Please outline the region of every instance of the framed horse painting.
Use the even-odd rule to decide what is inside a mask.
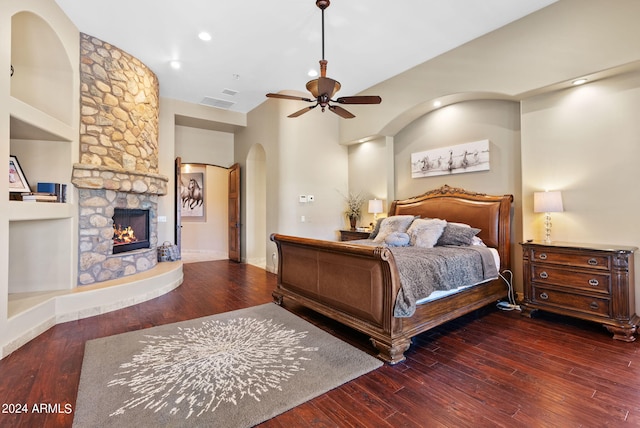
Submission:
[[[206,166],[197,164],[182,164],[180,190],[181,200],[181,215],[183,220],[190,221],[205,221],[205,182]]]

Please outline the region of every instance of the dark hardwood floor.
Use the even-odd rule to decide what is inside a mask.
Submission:
[[[264,423],[264,427],[322,426],[385,427],[569,427],[640,426],[640,341],[629,343],[614,341],[602,326],[547,314],[540,314],[534,319],[522,318],[519,313],[487,308],[482,314],[474,313],[416,337],[405,362],[394,366],[387,365]],[[64,414],[65,405],[75,406],[85,342],[91,339],[209,315],[269,302],[276,280],[275,276],[255,267],[223,261],[186,264],[184,284],[168,294],[142,304],[94,317],[55,326],[0,362],[0,402],[3,406],[0,421],[0,427],[71,427],[73,414]],[[366,337],[307,310],[289,307],[301,316],[365,351],[374,353]],[[60,405],[61,413],[32,413],[32,407],[41,403]],[[28,414],[7,414],[8,405],[25,404],[29,406]]]

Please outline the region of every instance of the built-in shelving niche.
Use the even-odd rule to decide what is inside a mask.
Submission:
[[[56,32],[41,18],[32,12],[19,12],[12,17],[11,64],[13,68],[13,74],[11,78],[11,96],[22,101],[28,105],[68,125],[72,125],[73,117],[73,103],[78,103],[78,99],[74,99],[70,95],[74,93],[73,82],[73,69],[66,51]]]
[[[78,134],[75,114],[78,102],[74,79],[74,69],[71,62],[79,59],[70,57],[59,36],[44,19],[32,12],[19,12],[11,18],[11,64],[14,72],[10,79],[9,111],[10,115],[10,132],[9,153],[17,157],[32,189],[41,181],[69,183]],[[70,291],[75,285],[76,210],[71,192],[69,196],[70,203],[39,203],[10,201],[8,214],[9,228],[8,292],[9,314],[13,316],[38,304],[50,295],[56,295],[62,290]],[[42,298],[24,305],[24,297],[36,294]],[[22,302],[19,306],[11,307],[18,301]]]

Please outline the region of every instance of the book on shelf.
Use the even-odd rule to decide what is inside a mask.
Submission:
[[[41,193],[52,194],[57,196],[56,202],[66,202],[67,185],[60,183],[38,182],[37,185],[37,193]]]
[[[29,202],[60,202],[58,195],[48,193],[40,192],[26,192],[21,194],[21,200]]]
[[[10,192],[10,200],[45,202],[59,202],[63,203],[67,202],[67,184],[57,183],[37,183],[37,192]]]

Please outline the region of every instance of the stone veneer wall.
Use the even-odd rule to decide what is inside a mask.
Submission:
[[[158,174],[158,82],[156,76],[137,59],[115,47],[91,36],[81,33],[81,68],[80,72],[81,92],[80,163],[73,165],[72,182],[79,190],[79,264],[78,285],[85,285],[130,275],[153,268],[157,263],[157,214],[158,196],[167,194],[168,178]],[[113,255],[113,214],[115,208],[146,209],[150,211],[149,239],[151,247]]]
[[[159,94],[157,76],[137,59],[115,47],[91,36],[81,33],[81,67],[80,71],[81,85],[81,109],[80,164],[102,165],[116,169],[158,173],[158,124]]]

